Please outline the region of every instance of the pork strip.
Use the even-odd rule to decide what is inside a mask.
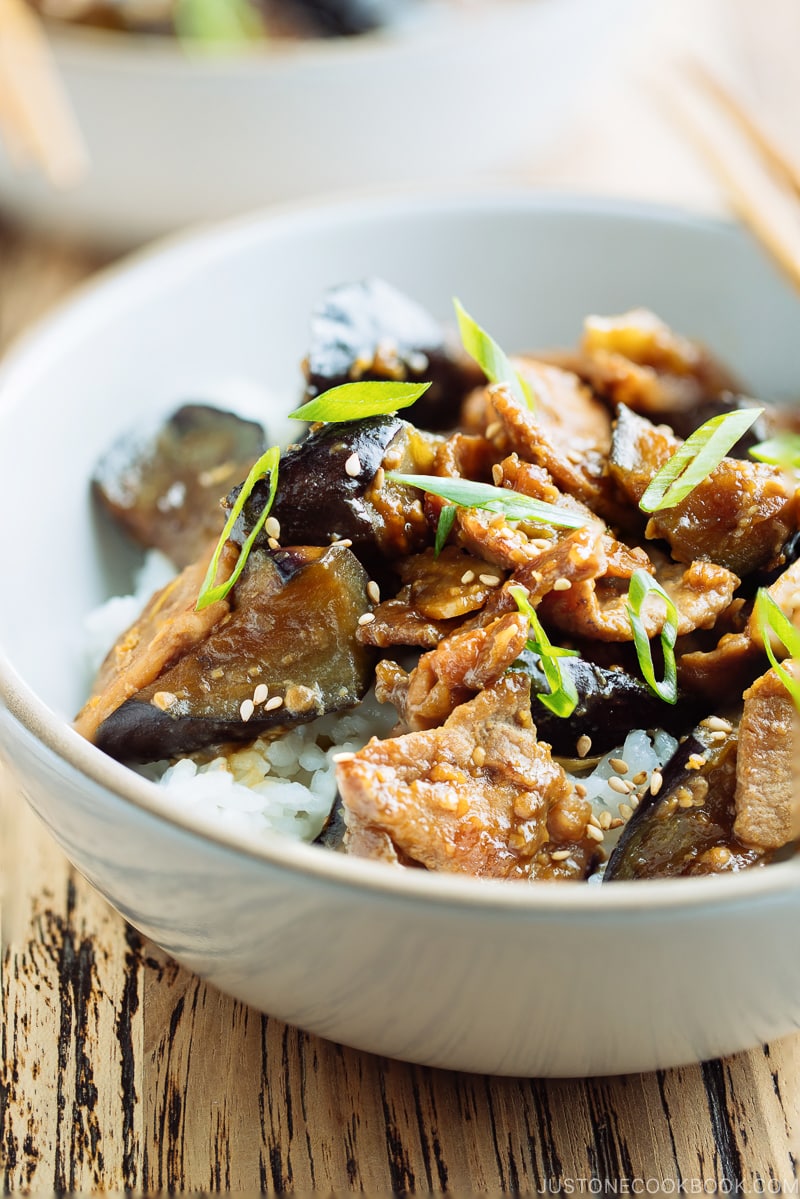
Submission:
[[[431,870],[490,878],[525,879],[553,874],[549,847],[573,846],[574,878],[583,874],[594,841],[585,835],[591,807],[575,795],[571,784],[546,747],[538,742],[530,713],[529,682],[523,675],[508,675],[454,712],[442,729],[416,732],[385,741],[374,739],[356,755],[337,764],[337,779],[347,821],[354,819],[360,832],[364,827],[389,836],[398,854]]]
[[[742,577],[759,568],[779,564],[784,545],[797,527],[797,500],[781,469],[756,462],[723,458],[719,465],[676,506],[652,513],[647,523],[646,537],[667,540],[675,559],[687,563],[701,558],[725,567]],[[653,476],[682,444],[669,430],[655,425],[621,406],[614,432],[609,468],[622,493],[637,506]]]
[[[775,850],[800,837],[800,766],[798,762],[798,714],[791,696],[774,669],[770,669],[745,692],[743,713],[739,729],[739,750],[737,760],[734,831],[739,840],[760,850]],[[789,662],[786,667],[800,681],[800,663]]]

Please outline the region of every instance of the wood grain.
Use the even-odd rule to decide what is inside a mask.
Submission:
[[[365,1055],[306,1035],[232,1001],[176,965],[113,912],[71,868],[32,813],[14,795],[0,771],[0,877],[2,881],[2,1027],[0,1031],[0,1184],[6,1192],[188,1191],[501,1192],[638,1193],[742,1188],[739,1193],[796,1192],[800,1151],[800,1038],[796,1037],[730,1059],[669,1072],[583,1082],[497,1079],[435,1071]],[[95,258],[67,248],[47,246],[7,230],[0,234],[0,328],[5,339],[97,265]]]

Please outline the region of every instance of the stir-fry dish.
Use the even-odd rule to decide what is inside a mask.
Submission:
[[[510,358],[456,300],[459,338],[385,282],[369,281],[330,290],[314,310],[296,444],[268,447],[262,426],[204,405],[184,405],[151,437],[125,435],[99,462],[92,487],[100,503],[139,544],[167,555],[180,573],[158,591],[108,654],[75,727],[105,752],[127,763],[212,789],[225,782],[229,808],[258,812],[267,829],[292,827],[334,849],[408,868],[502,879],[599,881],[711,874],[761,866],[793,852],[800,830],[795,734],[800,691],[800,545],[797,484],[800,444],[791,411],[752,400],[712,354],[644,310],[587,319],[578,349]],[[278,796],[284,822],[268,814]]]
[[[34,6],[47,18],[102,28],[143,34],[172,35],[209,42],[256,41],[266,38],[289,38],[351,36],[389,27],[408,17],[410,10],[434,0],[31,0]]]

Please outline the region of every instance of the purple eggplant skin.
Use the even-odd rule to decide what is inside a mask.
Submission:
[[[209,542],[221,532],[224,520],[220,500],[233,483],[245,475],[252,463],[265,451],[265,436],[263,426],[207,404],[185,404],[155,428],[128,432],[118,439],[97,463],[92,481],[93,495],[132,539],[145,548],[160,548],[180,569],[196,561]]]
[[[451,340],[436,321],[424,308],[378,278],[332,288],[318,304],[312,313],[310,347],[305,365],[309,399],[333,387],[356,380],[396,380],[431,383],[429,390],[405,412],[418,427],[439,430],[457,426],[462,401],[470,391],[486,382],[485,375],[455,340]]]
[[[294,10],[309,23],[315,32],[321,36],[355,36],[381,28],[391,23],[408,5],[408,0],[283,0],[283,6],[289,11]]]
[[[749,450],[760,442],[768,439],[774,433],[779,417],[776,409],[759,400],[731,392],[725,391],[688,410],[663,414],[659,419],[670,425],[677,436],[685,440],[703,424],[713,418],[735,411],[759,407],[765,410],[728,452],[728,457],[750,460]]]
[[[705,725],[699,724],[680,746],[663,771],[663,783],[655,796],[648,791],[625,826],[606,868],[603,882],[709,874],[741,870],[767,861],[766,855],[740,844],[733,833],[736,774],[737,733],[733,731],[719,741]],[[695,763],[702,758],[700,768],[690,769],[690,761]]]
[[[270,729],[288,727],[311,720],[322,714],[355,706],[369,687],[373,655],[355,640],[359,617],[369,610],[366,572],[344,545],[324,548],[311,547],[286,550],[279,565],[267,551],[254,550],[232,593],[232,610],[197,648],[188,653],[109,716],[98,728],[94,743],[111,756],[125,762],[156,761],[229,743],[249,742]],[[267,696],[254,703],[259,684],[267,685]],[[279,707],[265,707],[279,697]]]
[[[539,738],[549,743],[556,755],[567,757],[577,756],[576,741],[585,734],[591,738],[593,752],[602,754],[622,743],[632,728],[663,728],[677,735],[686,732],[698,714],[696,702],[682,696],[676,706],[661,700],[647,684],[620,667],[610,669],[579,657],[560,658],[561,669],[573,681],[578,697],[577,706],[568,718],[558,717],[535,697],[549,694],[549,686],[536,654],[525,651],[519,662],[531,678],[532,714]]]
[[[279,541],[284,545],[328,545],[343,538],[351,541],[353,552],[370,570],[377,569],[381,560],[422,548],[433,536],[423,517],[415,522],[408,519],[409,502],[392,507],[391,488],[382,488],[379,496],[369,497],[373,481],[390,448],[406,453],[409,425],[395,415],[372,417],[359,421],[324,424],[313,429],[301,444],[289,449],[280,460],[276,498],[271,513],[280,524]],[[245,541],[261,515],[269,493],[269,478],[257,482],[230,534],[238,545]],[[239,485],[226,497],[225,506],[232,508],[241,489]],[[269,537],[263,528],[254,544],[268,547]],[[404,500],[418,499],[418,493],[402,488]],[[401,460],[400,469],[414,469],[413,460],[408,468]],[[352,472],[356,458],[359,468]],[[411,438],[421,436],[412,431]]]

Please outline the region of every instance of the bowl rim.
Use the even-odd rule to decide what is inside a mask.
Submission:
[[[319,65],[333,61],[348,66],[373,57],[384,59],[412,53],[441,50],[442,45],[481,39],[493,28],[503,30],[508,20],[528,16],[545,5],[550,7],[564,0],[494,0],[472,11],[467,9],[461,14],[468,19],[456,24],[448,20],[393,30],[381,28],[352,36],[266,39],[243,46],[188,50],[176,37],[165,34],[143,34],[55,21],[47,22],[48,39],[61,66],[82,70],[109,69],[133,72],[156,70],[160,72],[210,76],[237,74],[260,74],[267,68],[298,64]],[[572,0],[573,4],[588,3],[592,0]]]
[[[676,910],[731,908],[756,899],[775,901],[800,887],[800,855],[765,868],[718,876],[622,882],[609,887],[590,885],[521,884],[421,871],[395,871],[380,863],[348,856],[278,835],[257,843],[223,825],[217,828],[184,810],[171,808],[163,790],[91,746],[25,682],[8,658],[0,640],[0,705],[66,769],[151,817],[204,843],[283,871],[303,875],[334,886],[414,902],[562,918],[588,913],[639,916]],[[313,225],[330,228],[367,219],[397,219],[407,215],[468,213],[498,216],[511,211],[537,216],[599,217],[622,223],[653,224],[741,238],[749,236],[734,222],[667,205],[538,189],[482,187],[440,188],[275,206],[206,228],[187,230],[147,246],[93,275],[17,339],[0,362],[0,418],[23,401],[27,384],[48,369],[48,363],[64,343],[97,335],[103,326],[161,289],[160,279],[194,275],[236,247],[262,243]]]

